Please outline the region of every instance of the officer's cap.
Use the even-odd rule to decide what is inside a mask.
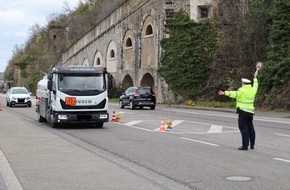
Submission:
[[[242,82],[247,84],[251,83],[251,80],[244,78],[240,79],[242,80]]]

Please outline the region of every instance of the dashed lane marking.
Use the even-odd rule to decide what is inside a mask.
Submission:
[[[285,162],[290,163],[290,160],[279,158],[272,158],[275,160]]]
[[[282,134],[277,134],[275,135],[286,137],[290,137],[290,135]]]

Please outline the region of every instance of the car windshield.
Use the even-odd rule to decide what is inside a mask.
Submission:
[[[58,78],[59,84],[59,90],[65,92],[66,92],[70,91],[75,93],[79,92],[83,92],[86,91],[94,94],[98,92],[102,92],[104,91],[106,87],[105,84],[104,75],[100,74],[99,75],[89,76],[64,76],[60,75]]]
[[[12,94],[28,94],[28,91],[25,89],[12,89]]]

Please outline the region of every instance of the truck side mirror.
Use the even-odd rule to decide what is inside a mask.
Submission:
[[[52,75],[51,73],[47,75],[47,79],[50,80],[54,79],[53,78],[53,73]]]
[[[52,91],[53,83],[53,81],[52,80],[48,80],[47,83],[47,87],[49,91]]]
[[[113,77],[111,73],[108,73],[108,90],[111,90],[113,87]]]

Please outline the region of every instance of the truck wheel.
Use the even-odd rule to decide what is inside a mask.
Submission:
[[[54,117],[52,113],[50,116],[49,124],[52,128],[56,128],[57,126],[57,125],[54,121]]]
[[[96,123],[96,127],[98,128],[102,128],[104,124],[103,122],[99,123]]]

